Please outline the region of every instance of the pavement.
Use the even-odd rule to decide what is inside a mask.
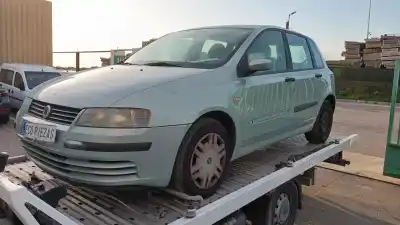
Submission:
[[[390,184],[330,170],[322,169],[318,169],[316,176],[316,185],[304,188],[303,210],[301,210],[296,221],[297,225],[400,225],[400,186]]]
[[[322,168],[340,172],[370,179],[384,182],[396,185],[399,185],[400,189],[400,179],[389,177],[382,174],[383,170],[384,160],[383,158],[365,155],[363,154],[348,152],[345,151],[343,155],[345,159],[350,161],[352,163],[345,167],[340,166],[327,163],[324,163],[318,167]]]
[[[16,156],[20,155],[25,154],[17,138],[12,124],[13,123],[12,119],[8,124],[4,125],[0,125],[0,151],[4,152],[8,152],[11,156]]]

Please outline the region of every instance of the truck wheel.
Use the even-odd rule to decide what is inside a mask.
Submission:
[[[183,192],[190,195],[200,195],[204,197],[212,195],[219,187],[226,173],[232,155],[233,147],[231,139],[227,131],[221,123],[213,119],[205,118],[206,119],[201,119],[191,127],[185,136],[179,149],[174,168],[172,180],[174,187]]]
[[[0,124],[7,124],[9,121],[9,116],[7,115],[2,115],[4,116],[0,116]]]
[[[246,210],[247,218],[251,221],[253,225],[294,225],[299,205],[299,190],[294,182],[291,181],[287,183],[282,185],[276,189],[272,194],[262,197],[258,199],[249,206]]]
[[[329,137],[332,128],[333,120],[333,108],[330,102],[326,100],[325,100],[322,105],[316,120],[311,131],[305,133],[305,138],[306,136],[307,141],[313,144],[320,144],[325,142]]]

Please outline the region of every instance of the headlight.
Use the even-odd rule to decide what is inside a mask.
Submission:
[[[140,109],[118,108],[92,108],[90,109],[86,109],[80,117],[77,122],[77,126],[89,127],[110,128],[131,128],[148,127],[149,121],[151,116],[151,112],[146,109]]]

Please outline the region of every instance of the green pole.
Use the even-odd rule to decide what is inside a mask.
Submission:
[[[385,158],[384,165],[384,169],[383,173],[388,176],[400,178],[400,144],[399,146],[400,140],[400,128],[398,131],[397,138],[396,142],[393,142],[392,139],[393,128],[394,118],[396,110],[399,81],[400,71],[400,60],[397,60],[395,64],[394,75],[393,79],[392,94],[390,110],[390,114],[389,121],[387,138]]]

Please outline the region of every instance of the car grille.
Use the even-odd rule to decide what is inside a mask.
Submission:
[[[129,161],[110,161],[88,160],[77,159],[63,156],[55,153],[50,152],[43,148],[38,145],[26,140],[22,140],[22,145],[32,159],[37,161],[52,169],[59,171],[63,173],[71,173],[78,174],[84,176],[89,176],[87,175],[95,176],[99,178],[104,177],[112,178],[118,176],[119,178],[122,176],[137,176],[137,170],[136,166],[133,162]]]
[[[58,124],[69,125],[73,122],[79,113],[80,113],[81,109],[79,109],[51,104],[46,103],[35,100],[32,100],[32,102],[29,108],[28,113],[33,116],[41,118]],[[50,106],[51,108],[50,114],[45,118],[43,117],[43,113],[44,109],[46,106]]]

